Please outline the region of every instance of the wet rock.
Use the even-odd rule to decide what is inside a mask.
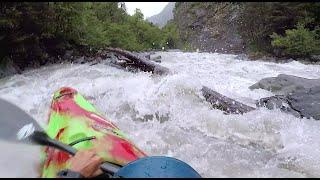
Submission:
[[[86,57],[86,62],[90,62],[95,61],[95,58],[93,57],[88,57],[87,59]]]
[[[320,121],[320,79],[309,79],[283,74],[278,75],[280,76],[273,78],[266,78],[261,80],[257,83],[249,87],[251,89],[255,89],[260,88],[264,89],[281,94],[282,95],[276,95],[271,97],[263,98],[258,101],[256,105],[259,107],[263,106],[269,109],[273,109],[277,108],[284,112],[290,113],[297,117],[313,118]]]
[[[74,63],[80,64],[84,64],[85,62],[85,57],[83,56],[74,60]]]
[[[65,59],[71,59],[72,57],[73,51],[72,50],[68,50],[64,53],[66,54],[62,57]]]
[[[92,66],[102,62],[102,58],[100,57],[98,57],[94,59],[90,64],[90,66]]]
[[[167,49],[167,52],[183,52],[179,49]]]
[[[278,95],[280,96],[275,96],[263,98],[257,101],[256,104],[257,107],[265,107],[271,110],[275,109],[279,109],[284,112],[289,113],[295,116],[296,117],[300,118],[301,116],[299,112],[292,108],[289,104],[289,103],[288,99],[284,96]]]
[[[151,55],[155,54],[155,52],[151,51],[149,52],[134,52],[133,54],[137,55],[136,56],[145,58],[149,60],[151,59]]]
[[[264,89],[278,94],[285,95],[301,90],[307,90],[315,86],[316,86],[320,85],[320,79],[308,79],[300,77],[290,75],[282,74],[281,74],[276,77],[265,78],[261,80],[255,84],[249,87],[249,89],[253,90],[254,89]]]
[[[320,55],[311,55],[310,58],[311,61],[316,62],[320,62]]]
[[[148,54],[144,56],[146,58],[150,60],[151,57],[150,56],[152,55]]]
[[[307,90],[303,90],[290,94],[287,98],[291,105],[291,107],[300,113],[302,117],[310,118],[312,117],[317,120],[320,120],[320,86],[319,83],[317,87],[313,87]]]
[[[118,62],[119,59],[118,58],[114,53],[107,53],[105,57],[105,60],[110,62],[114,63]]]
[[[242,53],[242,54],[237,55],[235,58],[236,59],[240,60],[244,60],[248,59],[248,56],[247,55]]]
[[[52,64],[59,63],[58,60],[60,59],[50,56],[47,58],[47,64]]]
[[[161,123],[168,121],[170,117],[169,113],[167,113],[163,115],[158,112],[155,112],[155,114],[147,114],[142,117],[134,117],[133,120],[144,122],[155,120],[159,121]]]
[[[155,57],[153,57],[149,60],[159,63],[161,63],[161,58],[163,58],[159,55]]]

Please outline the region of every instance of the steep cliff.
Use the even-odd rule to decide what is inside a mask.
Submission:
[[[320,54],[320,48],[318,48],[320,43],[320,3],[312,2],[177,2],[174,11],[174,21],[177,26],[180,37],[187,45],[193,49],[198,49],[201,51],[231,53],[239,53],[244,52],[254,54],[258,56],[263,55],[269,55],[288,58],[307,57]]]
[[[221,2],[177,2],[174,12],[174,21],[177,25],[180,36],[182,40],[186,42],[190,45],[192,49],[199,49],[200,51],[215,52],[221,52],[238,53],[243,52],[244,48],[243,40],[237,31],[238,27],[237,18],[240,11],[239,3]]]

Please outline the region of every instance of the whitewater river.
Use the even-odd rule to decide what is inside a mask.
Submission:
[[[37,120],[41,125],[45,125],[51,99],[54,91],[64,86],[73,87],[88,98],[93,104],[121,129],[142,149],[149,155],[163,155],[175,157],[188,163],[204,177],[320,177],[320,121],[300,119],[276,110],[268,110],[263,108],[241,115],[224,115],[222,111],[211,109],[209,105],[201,95],[200,90],[203,84],[224,95],[251,106],[255,107],[254,101],[274,94],[261,89],[251,91],[248,87],[263,78],[276,76],[281,73],[308,78],[320,78],[320,65],[305,65],[295,61],[285,64],[257,61],[247,61],[236,58],[236,55],[202,53],[158,52],[162,57],[162,65],[171,69],[172,74],[161,77],[142,72],[135,74],[102,64],[91,66],[84,64],[64,64],[44,67],[0,80],[0,97],[18,105]],[[37,167],[39,160],[39,148],[23,145],[17,145],[1,142],[0,169],[0,177],[34,177],[38,176]]]

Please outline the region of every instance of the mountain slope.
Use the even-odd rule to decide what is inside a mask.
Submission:
[[[173,19],[173,10],[175,6],[175,2],[169,2],[165,8],[158,14],[147,18],[147,22],[148,21],[160,27],[160,28],[164,27],[169,20]]]

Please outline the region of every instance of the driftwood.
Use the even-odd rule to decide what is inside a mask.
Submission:
[[[143,71],[147,72],[151,72],[155,74],[164,75],[168,74],[170,72],[169,69],[153,62],[152,62],[144,57],[140,57],[128,51],[117,48],[106,48],[107,51],[113,52],[123,56],[127,59],[128,65],[130,65],[130,67],[134,67]]]
[[[203,86],[201,90],[203,95],[208,102],[213,106],[213,108],[221,110],[227,113],[228,114],[242,114],[256,109],[236,101],[221,94],[205,86]]]
[[[162,66],[148,60],[143,56],[138,56],[131,52],[117,48],[106,48],[106,50],[110,52],[115,53],[118,59],[123,61],[126,63],[117,63],[117,67],[118,66],[129,68],[131,68],[127,70],[134,69],[138,69],[143,71],[150,72],[161,75],[163,75],[167,74],[171,71],[167,68]],[[242,114],[256,109],[236,101],[221,94],[205,86],[203,86],[201,90],[203,95],[207,101],[211,104],[213,108],[221,110],[228,114]],[[119,56],[124,56],[122,57]]]

